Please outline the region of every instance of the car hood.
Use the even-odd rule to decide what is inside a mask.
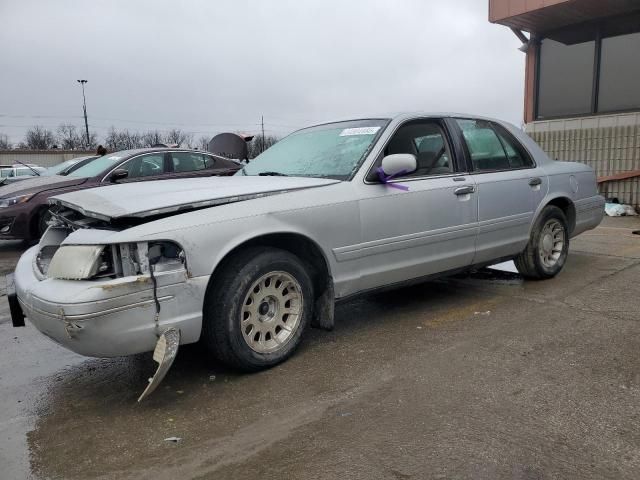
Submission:
[[[83,183],[88,179],[55,175],[51,176],[42,176],[31,178],[12,183],[8,183],[0,186],[0,197],[4,198],[14,196],[25,194],[34,194],[49,190],[68,187],[78,185]]]
[[[299,177],[249,176],[233,176],[231,177],[214,177],[137,182],[97,188],[68,193],[50,198],[50,203],[61,205],[74,209],[87,216],[107,221],[125,217],[134,217],[141,218],[161,215],[247,200],[269,195],[296,190],[318,187],[338,183],[338,180]]]

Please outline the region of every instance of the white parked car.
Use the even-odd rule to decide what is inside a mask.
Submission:
[[[324,124],[299,130],[274,145],[232,177],[197,178],[118,185],[64,194],[53,199],[55,221],[38,244],[24,253],[15,270],[14,322],[21,323],[21,312],[43,333],[64,346],[83,355],[105,357],[128,355],[153,350],[165,371],[179,345],[202,341],[215,357],[231,366],[250,371],[272,366],[292,355],[308,325],[332,328],[334,301],[381,288],[386,288],[514,259],[519,271],[527,278],[541,279],[556,276],[566,262],[570,238],[601,223],[605,201],[597,192],[594,171],[584,164],[552,161],[524,132],[505,122],[463,115],[404,114],[393,118],[374,118]]]
[[[46,174],[47,169],[36,165],[26,164],[16,164],[11,166],[4,166],[0,167],[0,185],[12,183],[34,177],[41,176]]]

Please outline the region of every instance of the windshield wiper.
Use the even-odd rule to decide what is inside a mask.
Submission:
[[[36,176],[40,176],[40,173],[29,165],[24,163],[19,160],[16,159],[15,162],[30,169]]]
[[[288,175],[283,173],[272,171],[265,171],[267,172],[262,172],[257,175],[261,176],[288,176]]]

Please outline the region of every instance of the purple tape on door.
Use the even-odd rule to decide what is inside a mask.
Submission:
[[[387,176],[381,167],[378,167],[376,170],[379,180],[383,183],[391,187],[406,191],[410,190],[408,186],[395,183],[390,183],[390,181],[409,173],[407,170],[403,170],[395,174]]]

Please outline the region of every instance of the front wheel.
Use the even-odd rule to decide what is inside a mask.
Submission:
[[[286,251],[268,247],[253,247],[235,256],[225,264],[208,289],[205,300],[203,324],[203,341],[206,347],[220,360],[230,366],[246,371],[255,371],[273,366],[287,359],[300,343],[301,337],[312,315],[313,287],[306,265],[296,256]]]
[[[48,208],[47,209],[42,210],[38,216],[37,221],[37,232],[38,238],[42,237],[50,225],[47,223],[51,220],[52,216]]]
[[[549,204],[541,212],[532,229],[529,241],[524,251],[516,257],[514,261],[517,269],[525,278],[538,279],[552,278],[562,270],[568,256],[569,238],[566,216],[560,208]]]

